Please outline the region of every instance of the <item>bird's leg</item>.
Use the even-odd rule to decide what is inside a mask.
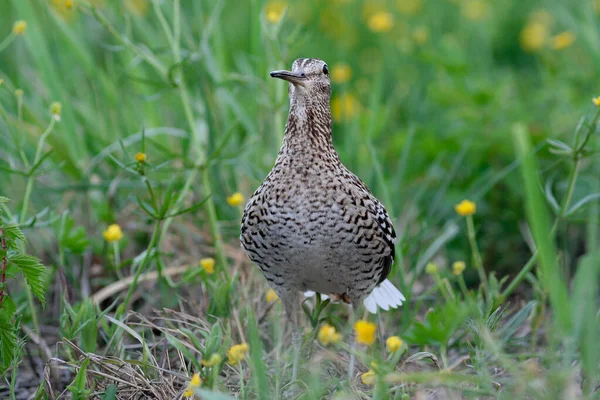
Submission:
[[[301,348],[302,344],[302,337],[300,323],[300,318],[298,300],[298,292],[290,289],[279,288],[276,291],[278,295],[282,300],[287,317],[291,325],[292,335],[293,358],[292,371],[292,381],[296,380],[298,372],[298,368]]]
[[[355,359],[355,355],[357,348],[356,338],[354,326],[360,309],[361,302],[356,302],[352,301],[352,311],[349,319],[351,330],[349,335],[350,345],[350,357],[348,371],[348,379],[350,383],[354,376]]]
[[[298,323],[294,325],[292,329],[292,338],[293,354],[292,377],[292,381],[296,381],[297,377],[299,360],[300,356],[300,352],[302,344],[302,337]]]

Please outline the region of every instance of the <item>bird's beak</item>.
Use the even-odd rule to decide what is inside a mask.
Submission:
[[[305,80],[307,79],[305,74],[302,72],[293,72],[285,70],[278,70],[270,72],[270,76],[276,78],[282,79],[294,84],[298,84],[302,85]]]

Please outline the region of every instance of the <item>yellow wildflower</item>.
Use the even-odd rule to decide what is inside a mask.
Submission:
[[[0,86],[3,84],[4,80],[2,79],[0,79]]]
[[[209,258],[203,258],[200,260],[200,264],[205,271],[209,274],[213,274],[214,273],[215,259],[211,257],[207,257]]]
[[[373,385],[375,384],[376,376],[375,372],[373,370],[369,370],[361,375],[361,380],[363,384],[368,385]]]
[[[402,339],[397,336],[390,336],[386,341],[386,345],[387,349],[390,353],[394,353],[398,351],[401,347],[403,343]]]
[[[558,34],[552,38],[552,48],[556,50],[561,50],[566,48],[572,45],[575,41],[575,35],[569,31],[565,31]]]
[[[333,344],[338,343],[341,339],[341,335],[336,331],[335,327],[331,326],[328,324],[324,324],[320,329],[318,333],[318,340],[324,345]]]
[[[15,96],[19,98],[23,96],[24,95],[24,91],[21,89],[16,89],[14,93],[15,93]]]
[[[271,288],[266,292],[266,293],[265,297],[267,302],[270,303],[274,302],[278,300],[278,296],[276,292]]]
[[[139,152],[135,154],[135,160],[140,163],[144,163],[145,162],[147,157],[145,153]]]
[[[485,1],[481,0],[467,0],[462,3],[462,7],[461,12],[464,17],[470,20],[477,21],[481,21],[487,16],[489,7]]]
[[[455,206],[455,210],[459,215],[463,216],[467,216],[472,215],[476,213],[476,204],[473,202],[465,199]]]
[[[143,17],[148,13],[150,4],[149,0],[125,0],[125,6],[128,12],[138,17]]]
[[[66,9],[69,10],[71,10],[72,9],[74,5],[74,1],[72,0],[65,0],[64,4]]]
[[[50,111],[52,116],[56,121],[60,121],[62,109],[62,104],[59,102],[52,102],[50,106]]]
[[[393,15],[388,12],[377,12],[371,16],[368,20],[368,26],[370,30],[377,33],[386,32],[390,31],[393,27],[394,23]]]
[[[249,350],[249,346],[245,343],[235,345],[231,346],[227,353],[228,359],[228,363],[232,365],[236,365],[240,363],[241,360],[245,357]]]
[[[186,397],[190,397],[194,395],[194,391],[201,386],[201,379],[199,374],[195,373],[192,378],[187,387],[186,391],[184,392],[184,396]]]
[[[221,363],[222,361],[222,356],[217,353],[213,353],[208,360],[204,359],[201,362],[203,366],[208,367],[212,367],[217,365]]]
[[[108,228],[104,231],[103,235],[106,241],[110,242],[114,242],[118,241],[123,238],[123,234],[121,228],[118,224],[112,224],[108,226]]]
[[[534,52],[540,50],[544,45],[547,39],[548,33],[548,28],[546,24],[539,22],[529,22],[523,29],[520,34],[520,44],[523,49],[528,52]]]
[[[364,320],[360,320],[355,323],[354,327],[356,335],[356,339],[357,343],[369,345],[373,344],[375,340],[376,326],[375,324]]]
[[[415,43],[419,45],[422,45],[426,43],[429,37],[429,31],[427,27],[425,26],[420,26],[416,28],[415,28],[412,33],[412,37]]]
[[[353,95],[346,93],[342,94],[342,95],[334,97],[331,102],[331,108],[332,116],[335,121],[338,121],[350,119],[357,114],[359,107],[358,101],[356,99]]]
[[[287,7],[287,3],[280,1],[272,1],[267,4],[265,8],[265,12],[266,20],[270,23],[275,24],[279,22],[282,18],[284,14]]]
[[[592,100],[595,105],[599,107],[600,107],[600,96],[596,97],[595,96]]]
[[[426,271],[426,273],[433,275],[433,274],[437,274],[438,270],[438,268],[436,264],[431,262],[427,264],[425,269]]]
[[[464,261],[455,261],[452,265],[452,270],[454,275],[458,275],[457,276],[462,274],[466,267],[466,265]]]
[[[407,15],[413,15],[417,13],[422,7],[423,0],[397,0],[396,5],[400,13]]]
[[[13,27],[12,32],[16,35],[23,35],[25,32],[27,28],[27,22],[24,20],[17,20],[13,25]]]
[[[351,67],[347,64],[343,63],[339,63],[334,65],[331,70],[331,78],[333,82],[341,84],[348,82],[352,76],[352,71]]]
[[[237,193],[233,193],[230,197],[229,195],[226,200],[228,204],[234,207],[238,206],[244,202],[244,196],[239,192],[235,192]]]

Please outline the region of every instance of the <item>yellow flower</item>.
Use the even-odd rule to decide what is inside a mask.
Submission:
[[[457,276],[462,274],[466,267],[466,265],[464,261],[455,261],[452,265],[452,270],[454,275],[458,275]]]
[[[426,273],[433,275],[433,274],[437,274],[438,270],[438,268],[436,264],[431,262],[427,264],[425,269],[426,271]]]
[[[387,349],[390,353],[394,353],[398,351],[401,347],[403,343],[402,339],[397,336],[390,336],[386,341],[386,345]]]
[[[249,346],[245,343],[241,343],[233,346],[229,349],[227,353],[228,359],[228,363],[232,365],[236,365],[240,363],[241,360],[245,357],[249,350]]]
[[[595,105],[599,107],[600,107],[600,96],[596,97],[595,96],[592,100]]]
[[[338,343],[341,339],[341,335],[336,331],[335,327],[331,326],[328,324],[324,324],[320,329],[318,333],[318,339],[323,345],[334,344]]]
[[[69,10],[71,10],[72,9],[74,5],[74,1],[72,0],[65,0],[64,4],[66,9]]]
[[[184,392],[184,396],[186,397],[190,397],[194,395],[194,391],[201,386],[201,379],[199,374],[195,373],[192,378],[187,387],[186,391]]]
[[[4,80],[2,79],[0,79],[0,86],[3,84]]]
[[[348,82],[352,76],[352,71],[351,67],[347,64],[343,63],[338,63],[340,64],[336,64],[332,67],[331,74],[331,78],[333,82],[341,84]]]
[[[358,102],[355,97],[350,94],[345,93],[341,95],[334,97],[331,102],[331,108],[332,116],[335,121],[338,121],[350,119],[357,114],[359,107]]]
[[[135,156],[135,160],[139,163],[144,163],[146,160],[146,154],[141,152],[138,152]]]
[[[13,25],[13,27],[12,32],[16,35],[23,35],[25,32],[27,28],[27,22],[24,20],[17,20]]]
[[[467,0],[462,3],[462,15],[466,18],[470,20],[477,21],[483,20],[487,16],[488,12],[488,5],[485,1],[481,0]]]
[[[14,93],[15,93],[15,96],[19,98],[23,96],[24,95],[24,91],[21,89],[16,89]]]
[[[371,16],[368,20],[368,26],[370,30],[377,33],[386,32],[390,31],[394,24],[393,15],[388,12],[377,12]]]
[[[208,274],[213,274],[214,272],[214,268],[215,262],[214,258],[210,257],[206,258],[202,258],[200,261],[200,264],[203,268]]]
[[[368,385],[373,385],[375,384],[376,376],[375,372],[373,370],[369,370],[361,375],[361,380],[363,384]]]
[[[114,242],[118,241],[123,238],[123,234],[121,228],[118,224],[112,224],[108,226],[108,228],[104,231],[103,235],[106,241],[110,242]]]
[[[413,15],[417,13],[422,7],[422,0],[397,0],[396,5],[400,13],[407,15]]]
[[[50,111],[52,116],[55,120],[60,121],[62,109],[62,104],[59,102],[52,102],[50,106]]]
[[[429,37],[429,31],[427,27],[425,26],[420,26],[416,28],[415,28],[412,33],[412,37],[415,43],[419,45],[422,45],[426,43]]]
[[[228,204],[234,207],[238,206],[244,202],[244,196],[239,192],[235,192],[237,193],[233,193],[230,197],[229,195],[226,200]]]
[[[476,204],[473,202],[465,199],[455,206],[455,210],[459,215],[463,216],[467,216],[472,215],[476,213]]]
[[[357,343],[369,345],[373,344],[375,340],[376,326],[375,324],[364,320],[360,320],[355,323],[354,327],[356,335],[356,339]]]
[[[520,34],[520,44],[523,49],[528,52],[534,52],[540,50],[544,45],[547,39],[548,33],[548,28],[546,24],[539,22],[529,22],[523,29]]]
[[[149,7],[149,0],[125,0],[125,6],[128,12],[138,17],[142,17],[148,13]]]
[[[278,300],[278,296],[275,291],[271,288],[266,292],[266,293],[265,297],[267,302],[270,303],[274,302]]]
[[[265,12],[266,20],[270,23],[275,24],[279,22],[282,18],[284,14],[287,7],[287,3],[280,1],[272,1],[267,4],[265,8]]]
[[[204,359],[201,362],[203,366],[208,367],[212,367],[217,365],[221,363],[222,361],[222,356],[217,353],[213,353],[208,360]]]
[[[558,34],[552,38],[552,48],[556,50],[561,50],[566,48],[572,45],[575,41],[575,35],[569,31],[565,31]]]

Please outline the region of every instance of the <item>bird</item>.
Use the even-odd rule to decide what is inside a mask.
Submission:
[[[315,58],[299,58],[293,62],[292,71],[280,70],[270,72],[270,76],[288,81],[290,106],[281,148],[270,172],[248,201],[242,214],[240,240],[243,249],[251,261],[258,266],[268,283],[282,301],[286,315],[292,326],[292,342],[295,350],[292,379],[296,380],[299,349],[302,342],[299,324],[301,295],[305,292],[320,293],[351,304],[355,313],[362,304],[370,313],[399,307],[405,300],[403,294],[387,279],[394,260],[396,234],[391,220],[385,208],[362,181],[342,163],[333,145],[331,106],[331,82],[328,65],[322,60]],[[353,352],[349,363],[353,371]]]

